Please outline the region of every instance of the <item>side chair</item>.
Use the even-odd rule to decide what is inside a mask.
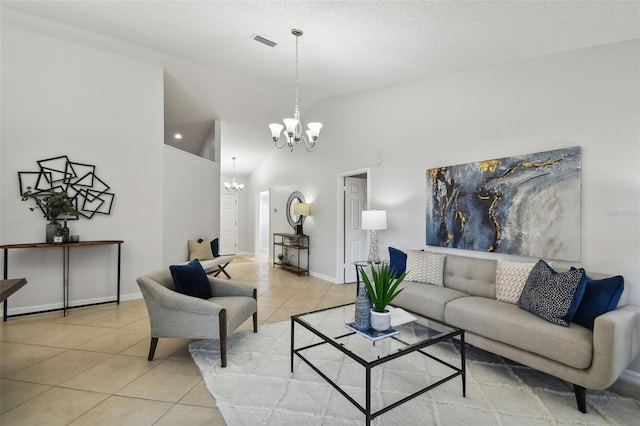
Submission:
[[[151,340],[148,361],[153,360],[159,337],[168,338],[214,339],[220,340],[221,366],[226,368],[227,337],[249,318],[253,315],[253,330],[257,333],[257,290],[248,284],[207,276],[213,296],[207,300],[177,292],[170,270],[166,268],[137,278],[137,283],[141,290],[148,310],[151,330]]]

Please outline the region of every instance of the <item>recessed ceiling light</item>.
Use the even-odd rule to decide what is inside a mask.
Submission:
[[[174,134],[174,139],[179,140],[183,139],[182,138],[182,134],[178,133]]]

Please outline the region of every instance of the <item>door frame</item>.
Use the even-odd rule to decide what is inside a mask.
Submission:
[[[268,212],[267,225],[268,229],[267,256],[268,261],[272,261],[272,234],[271,232],[272,226],[271,222],[272,218],[271,212],[272,198],[272,192],[270,187],[266,187],[261,189],[257,189],[254,196],[255,215],[254,218],[254,253],[256,257],[260,251],[259,243],[260,221],[260,194],[264,192],[268,193],[268,205],[267,214]]]
[[[344,284],[345,276],[345,267],[344,262],[345,250],[344,246],[345,244],[344,231],[345,221],[344,184],[344,178],[359,175],[366,174],[367,195],[366,200],[367,206],[370,206],[371,188],[371,168],[367,167],[339,173],[337,177],[337,219],[337,236],[336,259],[337,283]]]

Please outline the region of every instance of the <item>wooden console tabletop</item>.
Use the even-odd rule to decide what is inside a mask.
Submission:
[[[59,310],[64,310],[64,316],[70,307],[69,304],[69,280],[70,258],[70,248],[84,248],[94,246],[117,245],[118,249],[117,268],[117,292],[115,300],[86,305],[74,306],[78,307],[115,302],[119,305],[120,299],[121,252],[121,245],[125,242],[122,240],[98,240],[94,241],[85,241],[55,244],[53,243],[32,243],[10,244],[0,245],[0,249],[4,250],[4,269],[3,278],[7,281],[8,273],[8,256],[9,250],[16,249],[38,249],[63,248],[63,308],[55,309],[46,311],[30,312],[30,314]],[[7,299],[3,299],[4,307],[3,318],[5,322],[8,317],[18,316],[25,314],[11,315],[7,315]],[[3,285],[2,293],[4,298],[5,289]],[[24,285],[24,283],[14,290],[16,290]],[[14,292],[7,294],[8,296]]]
[[[121,244],[125,242],[122,240],[97,240],[95,241],[84,241],[64,243],[26,243],[14,244],[0,245],[0,249],[5,249],[38,248],[47,248],[70,247],[78,247],[91,246],[106,245]]]

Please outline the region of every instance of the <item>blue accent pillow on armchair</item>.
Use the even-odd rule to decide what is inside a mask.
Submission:
[[[396,278],[406,271],[407,254],[393,247],[389,247],[388,250],[389,250],[390,260],[389,268],[393,273],[394,278]]]
[[[204,299],[207,299],[212,297],[211,287],[205,271],[197,258],[194,260],[185,265],[172,265],[169,267],[177,291],[183,294]]]
[[[620,275],[612,277],[598,280],[593,280],[587,277],[585,293],[576,313],[573,321],[588,328],[593,329],[596,317],[612,310],[616,309],[622,293],[624,289],[624,278]]]

